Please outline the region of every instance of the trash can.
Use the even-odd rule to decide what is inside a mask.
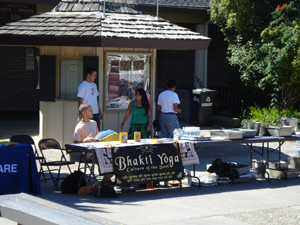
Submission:
[[[191,122],[190,120],[191,125],[198,126],[202,126],[209,125],[210,119],[212,113],[213,103],[215,96],[217,92],[216,90],[212,90],[205,88],[202,88],[198,89],[193,89],[192,91],[191,106]]]

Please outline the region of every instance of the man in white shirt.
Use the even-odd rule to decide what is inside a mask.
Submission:
[[[97,76],[97,72],[94,68],[90,67],[88,67],[86,73],[86,77],[84,81],[79,85],[77,97],[78,97],[78,105],[79,107],[82,103],[86,103],[90,105],[91,105],[94,115],[93,113],[93,118],[97,123],[98,130],[100,130],[100,119],[103,119],[103,116],[100,107],[98,103],[98,98],[99,94],[97,89],[97,85],[94,82]],[[79,115],[79,121],[81,120],[80,116],[80,112]]]
[[[166,90],[159,94],[157,105],[158,103],[157,110],[161,112],[160,119],[161,137],[166,138],[173,138],[173,133],[174,129],[179,128],[180,128],[178,119],[177,114],[182,112],[180,108],[178,108],[178,104],[180,104],[180,101],[178,97],[177,93],[174,92],[176,88],[176,84],[175,80],[169,80],[167,83],[167,90]]]

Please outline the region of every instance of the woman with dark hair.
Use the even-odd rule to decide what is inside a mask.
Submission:
[[[120,128],[122,132],[124,125],[131,113],[132,113],[131,122],[130,127],[128,132],[128,136],[129,140],[134,138],[134,133],[135,131],[139,131],[141,132],[141,136],[142,138],[146,138],[150,137],[151,133],[151,115],[150,106],[145,90],[142,88],[140,88],[136,90],[135,95],[135,100],[131,101],[129,105]]]

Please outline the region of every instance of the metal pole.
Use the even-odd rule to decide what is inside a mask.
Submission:
[[[106,5],[106,0],[104,0],[104,5],[103,10],[104,16],[105,18]]]
[[[158,19],[159,9],[159,0],[157,0],[157,5],[156,16]]]

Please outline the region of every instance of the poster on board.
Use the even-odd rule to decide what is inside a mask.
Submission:
[[[140,183],[144,183],[164,181],[171,180],[178,180],[183,179],[184,175],[183,167],[181,158],[177,151],[176,144],[172,143],[165,144],[150,144],[135,146],[130,146],[114,147],[112,154],[113,160],[113,165],[116,178],[117,185],[128,185]]]

